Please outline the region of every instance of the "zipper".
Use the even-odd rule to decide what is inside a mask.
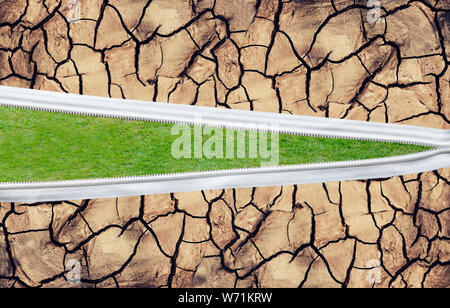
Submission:
[[[53,201],[117,197],[202,190],[302,184],[381,178],[432,171],[450,166],[450,130],[446,130],[412,126],[348,120],[226,109],[96,97],[18,88],[0,86],[0,105],[19,108],[97,117],[106,117],[137,121],[147,121],[234,129],[255,130],[276,133],[319,137],[390,142],[428,146],[434,149],[419,153],[383,158],[283,166],[165,174],[159,175],[49,182],[0,183],[0,202],[48,202]]]

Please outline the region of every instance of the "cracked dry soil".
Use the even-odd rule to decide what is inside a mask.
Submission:
[[[177,1],[81,0],[80,20],[72,23],[73,11],[66,1],[0,0],[0,85],[102,96],[307,115],[450,128],[449,105],[450,0],[395,1],[381,0],[381,19],[375,24],[368,23],[366,1],[330,0],[309,1],[291,0],[183,0]],[[96,200],[69,201],[32,204],[0,203],[0,286],[5,287],[117,287],[450,287],[450,168],[432,172],[378,180],[262,188],[221,190]],[[65,281],[71,270],[71,259],[80,261],[81,284],[71,284]]]

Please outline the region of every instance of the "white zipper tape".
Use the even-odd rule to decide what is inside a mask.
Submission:
[[[181,105],[106,98],[8,87],[0,86],[0,105],[11,106],[41,110],[98,116],[150,121],[195,124],[208,126],[249,129],[256,129],[286,133],[340,138],[361,139],[420,144],[438,147],[443,146],[450,146],[450,130],[445,130],[404,125],[335,119],[251,111],[235,110],[198,106]]]
[[[196,173],[113,179],[56,182],[48,183],[0,184],[0,202],[45,202],[65,200],[74,200],[133,196],[214,189],[240,188],[332,182],[352,180],[377,179],[436,170],[449,165],[450,159],[450,149],[440,150],[428,151],[426,156],[416,154],[389,160],[372,160],[353,162],[348,162],[324,164],[270,168],[262,168],[222,171],[215,171]]]
[[[406,143],[422,144],[435,147],[435,149],[421,153],[393,157],[365,160],[261,168],[185,173],[136,177],[36,183],[10,183],[0,184],[0,202],[48,202],[52,201],[133,196],[139,195],[217,189],[301,184],[383,178],[430,171],[450,167],[450,131],[412,126],[300,116],[178,105],[101,98],[5,87],[0,87],[0,105],[50,111],[139,120],[192,124],[249,129],[260,129],[286,133],[339,138],[362,139]]]

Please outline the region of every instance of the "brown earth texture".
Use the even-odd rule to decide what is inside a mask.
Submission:
[[[369,121],[387,122],[450,129],[449,61],[450,47],[450,0],[380,1],[380,14],[375,14],[365,1],[331,0],[138,0],[82,0],[76,1],[0,0],[0,85],[110,97]],[[332,287],[450,287],[450,168],[432,172],[377,180],[261,188],[220,190],[96,200],[67,201],[35,204],[0,203],[0,287]],[[80,282],[72,281],[74,270],[80,273]]]

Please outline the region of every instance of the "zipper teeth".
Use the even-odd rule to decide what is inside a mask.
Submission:
[[[61,109],[35,107],[19,105],[7,104],[0,102],[1,106],[31,110],[64,114],[76,115],[103,118],[119,119],[123,120],[149,122],[169,124],[179,124],[199,127],[200,126],[204,127],[221,128],[235,130],[240,130],[270,132],[279,134],[303,136],[321,138],[352,140],[364,140],[378,142],[389,142],[414,145],[433,147],[436,149],[437,147],[430,143],[413,141],[401,141],[390,139],[363,137],[358,138],[345,136],[334,136],[334,135],[315,133],[317,134],[309,133],[296,132],[281,130],[269,130],[250,128],[243,128],[237,125],[218,125],[210,124],[204,125],[194,121],[181,121],[160,119],[145,117],[140,117],[124,116],[95,113],[85,112],[74,112]]]
[[[337,163],[344,165],[344,164],[353,165],[355,166],[368,160],[344,160],[346,161],[301,164],[289,165],[282,165],[274,167],[267,166],[263,167],[226,169],[216,170],[183,172],[135,176],[113,177],[72,180],[50,181],[15,182],[2,182],[0,185],[11,185],[34,184],[55,184],[76,182],[82,184],[101,181],[119,181],[125,179],[130,183],[137,182],[148,179],[149,177],[154,178],[161,178],[169,176],[178,176],[201,175],[207,175],[207,174],[219,172],[227,174],[238,172],[242,174],[248,174],[252,173],[256,170],[260,171],[273,169],[274,168],[287,168],[285,167],[294,168],[299,167],[320,168],[318,167],[324,168],[335,165]],[[425,157],[430,153],[434,152],[437,149],[431,149],[423,152],[383,158],[373,158],[374,161],[379,160],[373,165],[378,164],[386,163],[401,158],[405,160],[414,160],[422,158],[420,157]]]
[[[363,137],[358,138],[346,136],[335,136],[327,134],[294,132],[281,130],[269,130],[250,128],[243,128],[238,125],[218,125],[210,124],[204,125],[194,121],[190,122],[188,121],[164,120],[146,117],[138,117],[114,115],[86,112],[73,112],[62,109],[35,107],[22,105],[10,104],[0,102],[0,106],[30,110],[57,113],[92,117],[118,119],[132,121],[138,121],[171,124],[179,124],[199,127],[226,128],[224,129],[270,132],[280,134],[322,138],[353,140],[364,140],[378,142],[390,142],[431,147],[431,149],[422,152],[388,157],[370,159],[374,161],[374,165],[385,163],[401,158],[407,159],[415,159],[426,156],[430,153],[435,151],[439,148],[432,144],[423,142],[391,140],[379,138]],[[213,172],[250,174],[256,170],[267,170],[276,167],[282,168],[287,167],[295,168],[301,166],[312,168],[324,167],[331,166],[337,163],[342,164],[354,165],[355,166],[367,160],[347,160],[330,162],[312,163],[289,165],[270,166],[264,167],[240,168],[202,171],[180,172],[150,175],[133,176],[113,177],[73,180],[51,181],[36,181],[14,182],[1,182],[0,185],[44,184],[50,184],[67,183],[75,181],[80,184],[99,181],[112,181],[126,179],[130,182],[134,182],[151,177],[155,178],[169,176],[175,176],[204,175]]]

